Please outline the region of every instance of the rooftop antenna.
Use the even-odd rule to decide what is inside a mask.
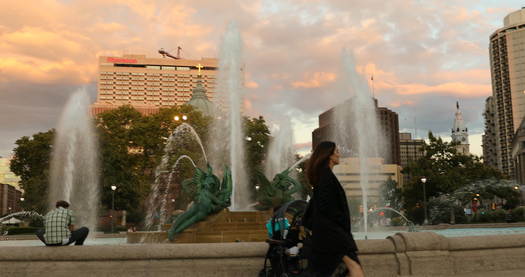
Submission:
[[[370,79],[371,81],[371,86],[372,94],[373,98],[375,98],[375,94],[374,79],[373,74],[372,74]]]

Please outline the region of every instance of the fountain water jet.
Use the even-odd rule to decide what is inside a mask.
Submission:
[[[311,156],[311,153],[309,153],[307,154],[295,163],[289,168],[290,171],[297,167],[297,166],[303,162]]]
[[[269,178],[271,178],[285,169],[292,163],[294,162],[293,143],[293,133],[291,127],[291,123],[288,119],[288,121],[280,125],[278,130],[275,133],[274,137],[270,143],[267,154],[265,170],[265,175]]]
[[[337,144],[342,146],[342,154],[345,156],[355,156],[359,157],[360,178],[360,184],[362,192],[362,203],[364,211],[368,210],[368,187],[370,175],[370,167],[369,158],[379,157],[379,146],[382,145],[379,133],[379,128],[374,100],[371,95],[365,79],[356,72],[354,60],[352,54],[344,49],[342,55],[343,67],[343,79],[345,87],[349,89],[351,93],[350,103],[351,109],[343,108],[335,109],[334,124],[334,130]],[[366,236],[368,229],[367,213],[364,212],[364,231]]]
[[[165,224],[166,220],[167,205],[168,191],[169,187],[167,187],[165,193],[163,197],[161,197],[161,202],[160,213],[159,224],[160,228]],[[181,160],[185,159],[189,160],[194,168],[198,168],[197,167],[194,161],[189,156],[185,155],[181,155],[176,161],[171,168],[168,180],[167,185],[168,186],[172,183],[173,176],[177,167],[177,166]]]
[[[89,110],[90,101],[87,92],[83,89],[71,95],[62,114],[56,132],[51,161],[49,199],[49,207],[54,209],[56,200],[64,200],[70,202],[76,218],[76,226],[86,226],[92,230],[96,230],[98,205],[99,201],[99,184],[97,146],[94,127]]]
[[[241,108],[243,89],[243,79],[242,74],[243,70],[242,55],[242,42],[239,30],[235,23],[230,23],[225,34],[220,48],[217,96],[214,101],[216,102],[219,116],[215,118],[212,124],[212,132],[210,132],[210,146],[209,150],[212,156],[211,161],[212,167],[219,169],[229,164],[231,167],[233,183],[232,202],[231,210],[238,210],[246,209],[251,202],[247,176],[245,168],[244,137],[242,126]],[[223,154],[226,150],[228,155]]]
[[[33,217],[38,217],[42,218],[43,216],[38,213],[34,211],[22,211],[18,212],[12,213],[0,218],[0,224],[5,221],[9,220],[11,218],[16,216]]]
[[[150,230],[153,227],[155,214],[159,214],[159,224],[156,229],[160,230],[165,220],[166,196],[167,198],[168,189],[173,177],[173,172],[180,160],[184,158],[189,159],[192,163],[193,167],[197,167],[195,163],[188,155],[181,155],[171,166],[173,153],[180,146],[176,143],[183,140],[181,139],[189,134],[199,145],[205,162],[207,162],[207,157],[200,138],[192,126],[186,123],[182,123],[170,135],[164,148],[164,154],[159,165],[157,167],[155,171],[155,179],[152,192],[149,197],[148,202],[148,209],[145,221],[145,226],[146,230]],[[167,179],[165,174],[169,174]],[[158,201],[160,196],[160,202]]]

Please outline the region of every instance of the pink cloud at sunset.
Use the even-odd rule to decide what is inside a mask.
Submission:
[[[295,88],[319,88],[326,85],[328,83],[334,82],[336,78],[336,74],[328,72],[316,72],[312,74],[306,74],[305,78],[304,76],[304,81],[296,81],[291,84]]]
[[[44,0],[14,1],[0,0],[3,7],[0,11],[0,83],[0,123],[10,135],[0,142],[0,155],[8,153],[18,137],[54,127],[63,103],[74,90],[82,86],[92,87],[94,96],[98,55],[144,54],[157,58],[157,50],[161,48],[172,51],[181,45],[183,58],[217,57],[219,44],[228,23],[233,21],[238,24],[243,41],[243,55],[247,75],[244,107],[252,116],[263,115],[270,122],[278,122],[284,117],[292,118],[297,144],[309,144],[312,130],[316,128],[318,114],[348,98],[348,93],[340,88],[341,70],[341,51],[344,47],[355,54],[357,71],[368,81],[381,105],[387,105],[400,114],[400,128],[411,126],[414,117],[418,117],[418,124],[437,133],[447,133],[452,119],[428,115],[432,109],[453,113],[455,100],[464,102],[464,114],[470,130],[480,132],[483,125],[481,120],[484,98],[491,94],[488,42],[489,35],[500,27],[505,14],[521,7],[520,1],[488,2],[441,0],[419,1],[415,0],[367,1],[327,0],[263,0],[247,1],[225,0],[210,1],[200,0]],[[17,107],[23,106],[30,110],[36,110],[42,105],[46,106],[45,122],[33,122],[21,115]],[[19,123],[9,119],[9,115],[20,119]]]

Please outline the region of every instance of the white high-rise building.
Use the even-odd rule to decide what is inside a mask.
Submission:
[[[457,109],[455,115],[454,124],[452,130],[452,141],[455,142],[459,142],[459,145],[456,146],[457,151],[460,153],[467,155],[470,153],[469,150],[468,129],[465,126],[463,119],[462,114],[459,107],[459,103],[457,101],[456,105]]]
[[[504,173],[511,177],[515,176],[512,154],[512,142],[515,134],[522,120],[525,116],[525,63],[525,7],[509,14],[504,18],[503,27],[491,34],[489,50],[492,82],[492,98],[486,102],[493,107],[487,107],[485,119],[487,127],[486,132],[487,140],[483,143],[484,153],[488,153],[487,164],[498,167]]]

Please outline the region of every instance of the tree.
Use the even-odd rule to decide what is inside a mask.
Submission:
[[[397,182],[396,182],[389,177],[382,185],[380,189],[381,191],[381,202],[380,204],[385,207],[389,207],[399,211],[402,207],[402,192],[401,188],[398,187]]]
[[[258,180],[254,177],[257,175],[257,171],[264,172],[263,163],[266,157],[266,153],[268,148],[268,144],[270,139],[270,132],[265,120],[261,115],[257,118],[251,118],[245,117],[243,122],[244,126],[245,136],[249,138],[246,144],[246,149],[247,173],[250,179],[250,183],[252,184],[252,193],[255,193],[255,186]]]
[[[20,185],[24,192],[24,198],[23,207],[27,210],[33,210],[41,214],[47,212],[47,196],[49,184],[49,168],[52,148],[55,132],[53,129],[46,132],[40,132],[30,137],[25,136],[19,139],[15,142],[16,146],[14,150],[14,156],[11,162],[10,167],[11,171],[21,177]]]
[[[131,212],[131,221],[139,221],[143,215],[145,198],[149,195],[155,176],[155,170],[164,154],[164,149],[168,139],[173,131],[183,123],[188,123],[195,129],[200,138],[206,138],[210,118],[204,116],[198,111],[187,105],[162,109],[157,113],[146,117],[130,106],[122,106],[117,109],[102,113],[97,116],[97,125],[99,134],[101,154],[101,179],[102,204],[106,207],[111,207],[111,186],[115,184],[118,188],[115,200],[115,208],[121,210],[127,210]],[[181,146],[176,148],[174,152],[169,153],[171,165],[180,155],[185,154],[191,157],[199,163],[202,159],[201,147],[192,139],[177,138],[177,142]],[[182,164],[180,169],[181,173],[177,182],[193,174],[193,167]],[[187,121],[174,119],[176,115],[181,119],[183,114],[188,117]],[[205,165],[201,162],[201,166]]]
[[[448,143],[443,141],[440,137],[436,137],[429,131],[429,143],[423,147],[425,155],[416,161],[409,164],[402,172],[411,176],[408,182],[403,189],[404,204],[410,215],[411,211],[421,213],[416,207],[421,206],[423,201],[423,185],[421,181],[422,176],[426,178],[426,194],[427,199],[441,195],[451,193],[464,186],[475,181],[483,179],[492,178],[500,179],[505,176],[496,169],[489,167],[482,163],[479,158],[472,155],[464,155],[456,151],[455,147],[457,143]]]

